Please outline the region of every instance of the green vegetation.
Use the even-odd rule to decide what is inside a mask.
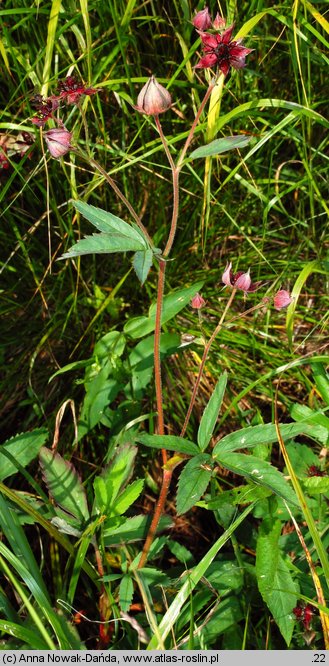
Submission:
[[[286,2],[267,7],[265,1],[208,3],[213,18],[218,10],[235,28],[224,61],[219,59],[213,71],[195,66],[210,55],[192,23],[195,12],[205,9],[182,0],[166,3],[113,0],[75,0],[40,3],[8,1],[0,8],[2,77],[0,133],[1,225],[1,320],[0,569],[0,628],[2,649],[329,649],[328,478],[326,456],[329,437],[328,306],[327,66],[328,27],[324,3]],[[242,39],[246,67],[234,69],[235,38]],[[161,98],[161,115],[149,109],[150,93]],[[203,29],[218,38],[225,27],[206,25]]]

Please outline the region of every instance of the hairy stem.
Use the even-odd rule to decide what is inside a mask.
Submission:
[[[169,255],[174,242],[177,226],[179,207],[179,177],[185,156],[192,140],[201,115],[215,85],[215,80],[209,86],[198,110],[176,165],[172,157],[158,116],[155,116],[155,122],[172,172],[173,194],[173,206],[170,230],[165,248],[162,255],[163,259],[159,261],[159,267],[157,297],[156,320],[154,339],[154,357],[155,379],[156,397],[158,417],[158,434],[164,434],[163,396],[162,389],[160,348],[161,328],[161,317],[165,283],[165,260]],[[164,510],[174,468],[168,469],[164,468],[161,490],[157,504],[144,546],[138,568],[143,567],[147,560],[150,548],[153,542],[160,519]],[[167,451],[162,448],[162,457],[164,466],[167,460]]]
[[[164,469],[163,474],[162,484],[160,493],[150,527],[145,541],[141,558],[137,568],[142,568],[146,563],[150,548],[153,542],[159,522],[163,513],[171,481],[173,471],[172,469],[168,470]]]
[[[165,281],[166,262],[160,258],[159,265],[159,269],[157,291],[157,301],[154,338],[154,363],[155,381],[156,401],[157,405],[158,425],[157,423],[158,434],[163,435],[164,431],[163,399],[162,392],[161,363],[160,350],[161,328],[161,319],[163,298]],[[165,464],[167,459],[167,455],[165,450],[163,450],[163,464]]]

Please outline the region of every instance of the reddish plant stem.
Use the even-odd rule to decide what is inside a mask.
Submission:
[[[198,110],[176,165],[175,164],[168,147],[167,141],[163,133],[161,124],[158,116],[155,116],[155,122],[169,163],[172,171],[173,193],[173,206],[170,230],[167,242],[162,257],[167,258],[170,253],[174,240],[176,232],[179,208],[179,177],[185,156],[188,149],[193,138],[195,130],[201,115],[215,85],[215,80],[209,86]],[[161,372],[160,348],[161,326],[161,319],[165,280],[165,260],[159,259],[159,266],[156,317],[156,321],[154,339],[154,357],[155,379],[156,397],[158,416],[158,434],[164,434],[164,426],[163,403]],[[164,510],[174,468],[164,469],[161,489],[155,512],[147,536],[138,568],[143,567],[147,560],[148,554],[154,539],[161,516]],[[167,460],[167,453],[165,449],[162,449],[163,465]]]
[[[140,561],[137,568],[142,568],[145,564],[147,560],[148,555],[156,533],[157,528],[162,515],[165,504],[171,481],[173,471],[172,469],[168,470],[164,469],[163,472],[162,484],[160,493],[150,527],[144,545],[143,550]]]
[[[164,421],[163,408],[162,389],[161,366],[160,348],[161,330],[161,319],[163,298],[165,281],[166,262],[161,258],[159,261],[159,269],[157,291],[157,302],[155,322],[154,343],[154,361],[155,383],[157,410],[158,421],[157,428],[158,434],[163,435],[164,433]],[[167,460],[167,454],[165,450],[163,450],[163,464],[165,464]]]

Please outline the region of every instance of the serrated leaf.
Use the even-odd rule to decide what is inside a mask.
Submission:
[[[134,463],[138,448],[129,443],[127,443],[117,448],[115,453],[109,464],[103,471],[102,476],[105,482],[108,498],[108,509],[112,508],[115,509],[116,499],[121,489],[127,484],[133,473],[134,467]]]
[[[199,450],[197,446],[192,442],[186,439],[177,436],[165,435],[159,435],[139,434],[135,437],[137,441],[148,447],[159,449],[163,449],[162,448],[193,456],[198,454]]]
[[[201,290],[204,282],[197,282],[189,287],[174,291],[164,297],[161,320],[162,324],[164,324],[172,318],[186,306],[197,292]],[[143,316],[130,319],[124,326],[124,330],[125,334],[135,339],[151,333],[155,327],[156,303],[153,303],[150,308],[148,316]]]
[[[144,583],[148,586],[160,585],[166,587],[170,585],[171,581],[167,573],[153,567],[144,567],[138,569],[138,573],[141,577]]]
[[[132,505],[142,492],[144,485],[144,479],[137,479],[127,486],[120,494],[117,498],[112,509],[112,513],[116,515],[121,515]]]
[[[114,232],[118,232],[121,236],[138,241],[145,247],[147,247],[147,243],[142,234],[141,230],[135,228],[118,217],[104,210],[81,201],[72,201],[72,203],[79,212],[100,231],[110,235]]]
[[[325,402],[328,407],[329,405],[329,377],[324,366],[324,363],[317,363],[313,362],[315,363],[311,363],[314,379],[317,388],[322,398]],[[328,266],[329,262],[325,262]],[[328,267],[328,274],[329,272],[329,265]]]
[[[218,381],[207,405],[203,413],[198,432],[198,442],[199,448],[203,451],[207,448],[214,430],[218,417],[225,391],[227,380],[227,374],[225,371]]]
[[[180,515],[188,511],[201,497],[205,491],[209,483],[212,473],[212,460],[210,455],[202,453],[195,456],[187,463],[179,477],[177,497],[177,513]]]
[[[143,285],[147,278],[149,272],[152,265],[153,257],[153,251],[149,248],[144,251],[140,251],[136,252],[133,258],[133,267],[140,282]]]
[[[108,372],[104,367],[92,380],[87,383],[87,390],[83,404],[78,426],[78,441],[87,433],[99,423],[102,418],[105,409],[116,397],[121,387],[119,383],[113,378],[107,378]]]
[[[269,444],[278,441],[276,428],[275,424],[259,424],[261,425],[247,427],[229,434],[219,441],[214,448],[213,453],[213,457],[215,458],[225,452],[234,451],[241,448],[250,448],[259,444]],[[312,435],[312,427],[304,423],[280,424],[280,430],[283,440],[291,439],[300,433]]]
[[[252,137],[244,135],[236,135],[218,139],[213,141],[208,144],[198,148],[189,155],[189,159],[203,158],[216,155],[221,154],[230,150],[245,147],[250,141]]]
[[[269,463],[255,456],[238,453],[226,452],[216,456],[216,459],[220,464],[234,473],[241,475],[253,482],[271,490],[273,492],[294,505],[299,506],[295,493],[283,476],[278,470]]]
[[[329,439],[329,419],[326,415],[319,411],[314,411],[306,405],[298,404],[294,404],[291,410],[291,417],[296,421],[306,423],[312,426],[312,432],[314,439],[325,445]]]
[[[79,241],[59,258],[63,259],[90,254],[105,254],[119,252],[124,252],[140,250],[144,249],[141,239],[130,238],[117,232],[114,232],[110,234],[104,233],[94,234],[91,236],[87,236]]]
[[[281,555],[279,548],[278,541],[281,531],[281,521],[275,521],[268,526],[262,526],[257,540],[256,559],[256,570],[258,586],[261,594],[279,628],[281,633],[289,647],[295,622],[292,612],[297,603],[299,589],[297,584],[293,579],[288,567]]]
[[[145,539],[151,522],[150,516],[140,515],[139,515],[123,520],[121,525],[117,527],[107,526],[106,522],[104,526],[104,534],[103,532],[105,546],[117,545],[135,542],[136,541]],[[162,516],[157,529],[157,533],[170,528],[172,525],[172,520],[167,516]]]
[[[329,477],[325,477],[313,476],[315,477],[310,477],[306,479],[303,479],[302,484],[304,489],[311,495],[317,495],[323,493],[329,493]]]
[[[68,523],[79,526],[89,519],[89,513],[85,491],[77,473],[72,464],[65,460],[57,453],[55,453],[44,447],[40,451],[39,458],[44,480],[51,496],[55,501],[58,506],[66,512],[65,518]]]
[[[102,514],[105,512],[108,504],[108,496],[106,484],[104,478],[99,476],[94,479],[93,487],[94,489],[95,507],[98,512]]]
[[[119,606],[123,612],[128,612],[131,605],[134,591],[132,577],[126,574],[122,577],[119,588]]]
[[[17,472],[17,468],[14,462],[5,456],[6,452],[19,463],[22,467],[26,467],[38,454],[40,449],[45,442],[48,436],[48,430],[41,428],[29,432],[21,433],[3,443],[0,447],[0,480],[2,481]]]

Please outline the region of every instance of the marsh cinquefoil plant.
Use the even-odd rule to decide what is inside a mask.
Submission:
[[[49,121],[58,125],[43,132],[50,155],[58,160],[72,151],[102,175],[129,212],[129,222],[83,201],[74,201],[73,206],[96,228],[97,233],[78,241],[61,259],[69,259],[89,254],[133,253],[133,268],[141,284],[145,283],[152,266],[157,269],[157,298],[148,316],[128,321],[124,333],[111,331],[98,341],[86,372],[86,398],[79,418],[77,440],[97,424],[104,397],[109,404],[122,392],[127,397],[134,380],[151,366],[149,348],[153,347],[157,419],[156,434],[141,432],[136,428],[142,415],[136,415],[131,428],[133,441],[125,441],[128,432],[122,432],[104,470],[94,478],[93,488],[88,497],[74,468],[56,452],[56,441],[52,451],[41,448],[40,461],[44,480],[54,503],[43,523],[67,550],[73,563],[74,574],[59,598],[61,609],[73,609],[80,575],[85,575],[98,591],[100,618],[99,646],[108,647],[119,622],[127,622],[128,647],[135,647],[139,641],[151,648],[168,648],[173,624],[180,641],[179,647],[186,645],[186,628],[192,629],[189,645],[199,647],[200,631],[190,624],[187,601],[196,587],[198,609],[206,609],[215,601],[204,621],[202,640],[211,645],[219,631],[218,621],[224,606],[238,622],[242,611],[231,598],[221,601],[226,589],[222,579],[232,577],[237,591],[244,586],[244,560],[236,547],[238,567],[218,558],[218,554],[228,539],[234,540],[235,531],[253,510],[263,522],[256,550],[258,590],[273,615],[287,644],[291,641],[299,585],[281,552],[279,541],[282,525],[279,512],[298,511],[303,499],[299,482],[289,470],[289,457],[284,443],[300,434],[314,432],[307,419],[281,425],[256,425],[234,432],[214,441],[214,432],[226,390],[227,374],[220,376],[201,418],[195,442],[185,437],[211,345],[222,329],[250,312],[268,308],[272,303],[277,311],[294,303],[290,294],[283,289],[234,315],[230,313],[233,301],[241,304],[249,294],[261,289],[261,283],[253,283],[249,271],[233,272],[230,262],[223,271],[222,281],[228,295],[227,302],[209,339],[203,339],[204,349],[198,373],[179,436],[167,435],[162,388],[162,355],[177,352],[181,343],[169,344],[161,327],[188,304],[199,311],[207,309],[199,283],[166,295],[165,279],[174,244],[179,214],[180,176],[183,167],[193,161],[248,145],[248,137],[232,136],[214,141],[189,152],[199,122],[215,89],[223,90],[223,83],[230,70],[243,68],[250,50],[233,38],[233,25],[225,29],[225,22],[219,15],[212,21],[207,7],[195,16],[193,22],[200,35],[204,53],[196,68],[213,70],[208,87],[178,156],[174,158],[158,117],[173,105],[172,96],[152,75],[137,97],[136,111],[152,118],[161,140],[172,175],[172,216],[167,235],[159,249],[132,204],[100,163],[79,147],[61,117],[63,104],[79,104],[83,96],[96,94],[96,89],[85,87],[72,77],[60,82],[57,95],[37,100],[37,113],[31,122],[43,130]],[[196,505],[213,512],[224,532],[195,567],[189,552],[159,536],[159,530],[166,527],[166,521],[161,520],[174,470],[183,465],[177,492],[177,513],[181,515]],[[124,516],[142,492],[142,479],[131,480],[138,443],[162,451],[162,484],[151,525],[144,516]],[[54,647],[54,634],[60,647],[77,646],[79,642],[74,631],[70,631],[53,610],[39,574],[36,602],[46,615],[47,629],[38,621],[39,646]],[[170,593],[171,581],[165,574],[147,566],[166,546],[170,547],[186,574],[179,591],[159,625],[156,614],[161,597],[157,584]],[[266,448],[276,441],[280,442],[294,490],[280,472],[268,462]],[[128,336],[135,340],[154,332],[152,338],[137,344],[129,356],[131,375],[125,382],[119,375]],[[223,469],[245,478],[246,484],[234,489],[218,492],[217,481]],[[130,615],[135,588],[140,592],[152,634],[145,629],[145,615],[138,624]],[[327,559],[310,514],[303,517],[309,526],[326,578],[328,574]],[[13,544],[18,542],[34,573],[36,569],[18,521],[11,535]],[[14,456],[23,467],[31,458],[21,456],[20,441],[14,441],[6,454]],[[133,556],[125,545],[146,536],[144,549]],[[35,516],[37,508],[29,504],[28,496],[20,499],[20,508]],[[90,544],[93,548],[97,571],[84,559]],[[33,640],[29,626],[19,634],[28,644]],[[22,576],[30,573],[13,559],[12,564]],[[209,582],[209,589],[198,587],[205,574]],[[2,520],[8,535],[10,528],[3,509]],[[238,517],[235,511],[238,505],[247,506]],[[43,433],[38,434],[38,448],[44,443]],[[318,585],[318,604],[325,605]],[[77,610],[78,618],[88,617],[85,612]],[[324,614],[321,618],[325,637],[326,621]],[[110,548],[120,547],[120,558]],[[75,541],[75,549],[67,538],[65,534]],[[108,425],[114,424],[107,412]],[[12,502],[18,499],[6,492]],[[321,387],[325,395],[325,376]],[[309,464],[316,466],[316,456]],[[23,600],[24,591],[17,589]]]

